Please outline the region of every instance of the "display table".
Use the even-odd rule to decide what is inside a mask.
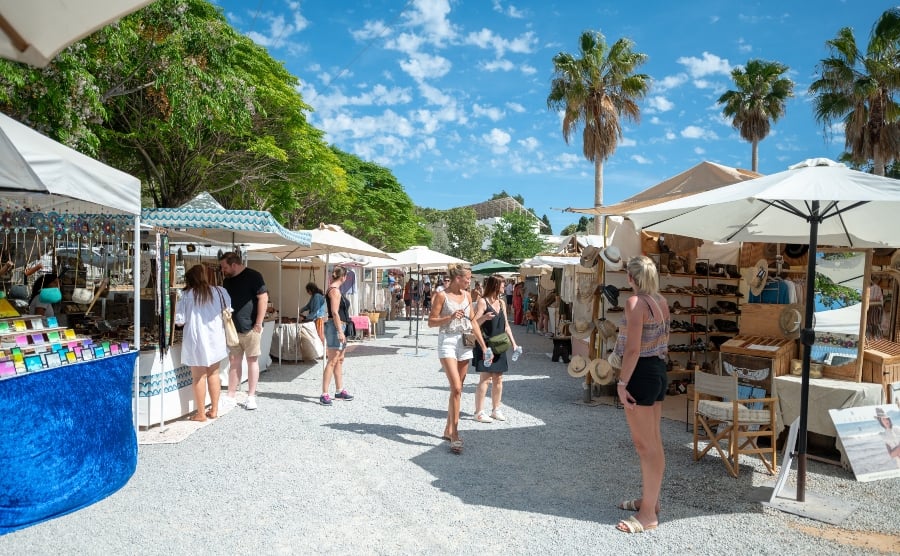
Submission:
[[[129,352],[92,361],[72,364],[17,376],[3,381],[0,391],[0,413],[3,425],[0,429],[0,535],[75,511],[105,498],[125,485],[137,467],[137,442],[132,413],[132,390],[134,367],[138,352]]]
[[[364,315],[358,315],[356,316],[351,316],[350,319],[354,324],[356,328],[357,333],[355,339],[362,339],[363,336],[370,335],[370,320],[368,316]]]
[[[187,415],[196,410],[192,389],[192,378],[190,368],[181,363],[181,344],[175,344],[161,357],[158,350],[141,352],[138,391],[138,424],[142,427],[149,427],[162,421],[168,421]],[[261,353],[259,357],[260,370],[265,371],[271,364],[270,348],[275,325],[275,320],[264,321],[261,339]],[[220,378],[223,389],[228,386],[228,378],[229,362],[227,358],[220,363]],[[242,363],[242,380],[246,381],[248,377],[246,359]]]
[[[807,423],[807,431],[837,438],[837,433],[829,413],[829,409],[840,409],[854,407],[877,405],[884,403],[884,393],[880,384],[862,383],[822,378],[810,380]],[[801,376],[785,375],[774,378],[774,395],[778,397],[777,426],[778,433],[800,416],[801,394]],[[846,461],[840,441],[835,443],[841,453],[842,461]]]

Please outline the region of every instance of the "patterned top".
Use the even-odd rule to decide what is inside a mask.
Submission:
[[[439,327],[439,333],[446,334],[453,334],[473,331],[469,315],[462,318],[453,319],[448,323]],[[459,303],[452,300],[445,292],[445,297],[441,312],[441,316],[449,316],[459,309],[467,312],[470,306],[470,302],[468,296],[464,295],[463,301]]]
[[[647,302],[652,316],[663,320],[644,323],[642,330],[639,357],[658,357],[666,360],[668,351],[668,340],[670,329],[670,324],[663,314],[655,300],[645,294],[637,294]],[[626,336],[627,322],[623,320],[615,348],[615,353],[621,356],[624,354]],[[654,307],[660,313],[658,318],[654,312]]]

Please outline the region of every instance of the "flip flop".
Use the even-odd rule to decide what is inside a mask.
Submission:
[[[628,531],[624,531],[616,527],[617,530],[631,534],[641,533],[652,530],[657,528],[657,525],[649,525],[645,526],[633,515],[625,519],[620,521],[619,524],[624,525]]]
[[[621,502],[616,506],[618,509],[635,512],[640,510],[640,505],[638,505],[639,499],[632,499],[628,500],[625,500]],[[661,510],[657,509],[656,513],[659,514]]]

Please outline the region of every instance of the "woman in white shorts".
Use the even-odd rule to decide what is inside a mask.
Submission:
[[[428,320],[428,327],[439,327],[438,342],[438,354],[450,386],[447,421],[443,435],[444,439],[450,441],[450,448],[453,453],[460,454],[463,447],[458,428],[462,389],[469,363],[473,356],[472,346],[465,346],[463,340],[464,333],[473,333],[482,350],[487,349],[479,327],[472,326],[475,310],[469,292],[471,277],[471,271],[468,266],[460,264],[452,264],[448,266],[449,285],[444,290],[435,294]]]

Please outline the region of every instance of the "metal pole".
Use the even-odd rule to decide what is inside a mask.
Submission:
[[[817,238],[819,219],[819,201],[811,201],[809,246],[810,250],[808,255],[806,297],[805,302],[805,327],[801,333],[801,342],[803,347],[800,420],[798,435],[798,457],[797,502],[805,502],[806,471],[807,465],[807,438],[809,391],[811,348],[815,338],[813,323],[815,296],[814,288],[815,278]]]

